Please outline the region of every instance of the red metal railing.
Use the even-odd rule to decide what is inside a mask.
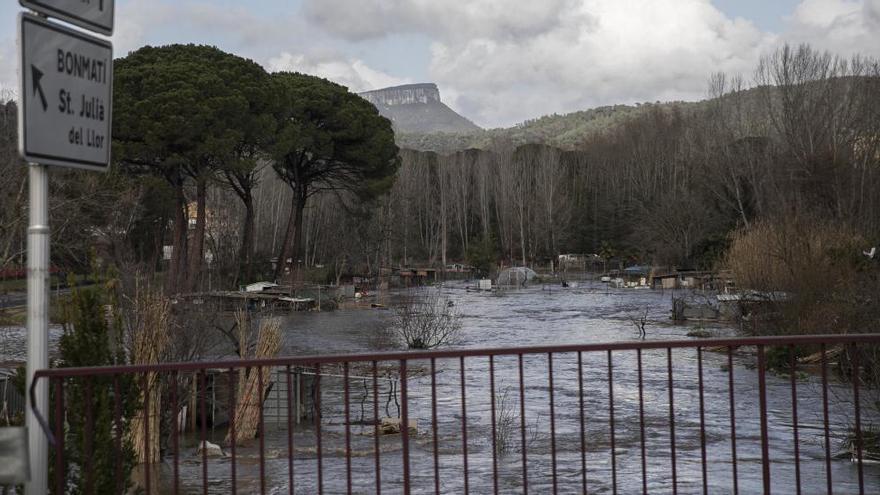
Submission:
[[[50,380],[54,415],[34,410],[53,447],[55,493],[65,493],[72,483],[65,475],[73,470],[88,494],[95,485],[98,474],[90,463],[96,448],[113,448],[122,457],[129,394],[135,393],[147,412],[152,399],[171,404],[158,419],[144,414],[143,439],[159,431],[161,460],[156,466],[148,457],[134,476],[147,493],[183,492],[254,493],[278,492],[299,493],[429,492],[440,493],[623,493],[664,491],[698,493],[880,493],[880,469],[864,462],[867,448],[862,427],[878,420],[877,401],[861,403],[865,394],[877,394],[876,371],[862,356],[880,347],[880,334],[659,341],[492,349],[468,349],[89,368],[63,368],[37,371],[36,379]],[[255,372],[262,392],[266,368],[271,386],[260,398],[257,439],[236,442],[237,377]],[[85,395],[80,454],[71,455],[71,414],[65,407],[65,395],[72,392]],[[190,453],[187,443],[206,441],[231,432],[226,456],[216,459]],[[91,399],[102,390],[113,398],[112,424],[96,421]],[[794,347],[816,351],[819,363],[810,367],[795,360]],[[187,396],[199,413],[187,417],[198,426],[187,431],[180,418]],[[110,428],[114,446],[94,445],[101,428]],[[116,493],[125,486],[122,462],[114,463]],[[399,432],[379,414],[382,400],[388,417],[399,420]],[[228,422],[216,421],[217,409],[226,407]],[[131,380],[142,385],[131,393]],[[840,451],[852,453],[843,459],[836,458]]]

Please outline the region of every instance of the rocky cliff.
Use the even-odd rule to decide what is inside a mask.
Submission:
[[[391,120],[396,132],[406,134],[426,134],[438,132],[453,133],[465,133],[480,130],[474,123],[458,114],[441,101],[439,91],[436,85],[431,83],[398,86],[360,93],[360,96],[374,104],[382,115]]]
[[[359,94],[361,96],[377,106],[381,105],[390,106],[412,104],[418,103],[425,104],[433,102],[440,102],[440,98],[439,91],[435,83],[424,83],[422,84],[411,84],[370,91]]]

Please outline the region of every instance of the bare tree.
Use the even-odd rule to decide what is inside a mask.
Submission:
[[[634,316],[630,316],[630,321],[633,326],[638,330],[639,334],[639,338],[644,339],[646,336],[646,327],[648,320],[648,310],[649,309],[645,308],[638,314]]]
[[[460,316],[454,308],[452,301],[433,291],[421,299],[411,298],[395,309],[392,323],[392,327],[398,337],[409,349],[428,349],[456,343],[459,339],[461,327]]]

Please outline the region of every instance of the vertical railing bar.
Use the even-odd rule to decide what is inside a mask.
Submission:
[[[439,465],[439,453],[438,436],[437,413],[436,373],[436,360],[432,357],[430,362],[431,368],[431,396],[432,432],[433,454],[434,482],[435,494],[440,495]]]
[[[230,367],[227,383],[228,399],[229,434],[230,442],[230,456],[231,493],[237,494],[237,462],[236,445],[237,441],[236,424],[236,417],[237,407],[236,402],[235,379],[234,381],[235,369]]]
[[[86,422],[84,442],[84,459],[83,468],[85,472],[85,493],[93,493],[94,489],[94,470],[92,467],[92,461],[94,453],[93,449],[94,429],[94,401],[93,377],[85,377],[86,385],[86,394],[85,398],[86,408]]]
[[[792,421],[793,429],[794,451],[796,491],[797,495],[801,495],[801,482],[800,459],[799,442],[797,386],[796,382],[797,376],[797,361],[795,353],[795,347],[792,343],[789,347],[791,396],[792,402]]]
[[[492,443],[492,458],[493,480],[493,493],[496,495],[499,493],[497,456],[498,447],[497,442],[496,417],[496,408],[494,366],[494,356],[489,354],[489,368],[490,390],[491,423]]]
[[[56,408],[55,413],[55,436],[57,440],[55,447],[55,470],[56,494],[64,494],[66,481],[64,452],[65,452],[64,410],[64,400],[63,377],[55,378],[55,404]]]
[[[833,489],[831,467],[831,451],[829,423],[828,388],[826,348],[826,343],[821,344],[821,367],[823,394],[823,409],[824,429],[825,451],[826,478],[827,488],[827,494],[830,495],[833,493]]]
[[[350,416],[350,401],[349,378],[349,361],[343,363],[344,410],[345,432],[345,449],[346,471],[346,481],[347,493],[350,495],[352,492],[351,454],[351,439]]]
[[[322,455],[321,420],[321,363],[315,363],[315,410],[314,414],[316,443],[316,450],[317,472],[318,476],[317,483],[319,494],[323,494],[323,466]]]
[[[771,490],[769,458],[768,431],[767,401],[766,394],[766,379],[765,350],[763,345],[757,345],[758,369],[760,419],[762,462],[762,476],[764,493],[769,494]]]
[[[200,415],[201,425],[200,425],[202,453],[203,494],[208,495],[208,474],[207,439],[207,407],[206,403],[207,399],[206,384],[207,379],[206,370],[202,369],[198,375],[197,384],[199,384],[199,393]]]
[[[123,433],[122,416],[121,389],[118,375],[114,373],[113,378],[114,404],[114,424],[115,428],[114,441],[114,447],[115,457],[114,464],[115,468],[114,483],[114,489],[115,493],[123,493],[123,460],[122,437]]]
[[[374,452],[375,472],[376,494],[379,495],[381,491],[380,448],[379,427],[380,421],[379,417],[378,396],[378,378],[377,361],[372,361],[373,396],[374,436]]]
[[[728,385],[730,413],[730,429],[731,447],[732,471],[733,491],[734,495],[738,495],[738,479],[736,437],[735,392],[733,353],[733,347],[728,346],[727,350],[728,366]]]
[[[149,427],[150,411],[149,402],[150,390],[148,378],[148,372],[143,373],[143,391],[144,397],[143,401],[144,405],[143,414],[144,451],[145,492],[149,495],[152,493],[151,488],[151,455],[150,448],[151,444],[150,440]]]
[[[852,351],[852,373],[854,400],[856,446],[857,448],[859,494],[864,495],[863,451],[863,438],[861,426],[860,389],[859,385],[860,379],[860,355],[857,347],[854,343],[851,347]]]
[[[669,409],[670,435],[671,462],[672,476],[672,485],[673,495],[677,494],[677,469],[676,448],[675,425],[674,398],[674,385],[672,363],[672,349],[667,347],[667,361],[668,383]]]
[[[462,418],[462,437],[463,459],[464,481],[464,493],[467,495],[469,491],[468,458],[467,418],[466,401],[466,391],[465,360],[464,356],[460,356],[460,369],[461,391],[461,398],[462,402],[461,406]]]
[[[640,453],[641,461],[642,489],[643,495],[647,495],[647,471],[645,435],[644,402],[644,390],[642,353],[642,349],[637,349],[637,370],[639,394],[639,412],[640,434]]]
[[[403,476],[404,488],[404,495],[410,495],[410,489],[409,430],[408,397],[407,360],[401,358],[399,366],[401,393],[401,427],[402,449]]]
[[[264,494],[266,490],[265,475],[265,431],[264,408],[264,384],[263,367],[259,365],[256,369],[257,373],[257,388],[256,398],[258,406],[259,418],[258,424],[259,440],[259,460],[260,482],[260,493]]]
[[[294,423],[292,414],[299,414],[299,411],[294,411],[294,407],[292,398],[292,394],[294,393],[291,374],[291,367],[288,363],[286,367],[287,406],[287,430],[288,468],[288,491],[289,495],[293,495],[295,486],[294,469]]]
[[[179,491],[179,435],[180,437],[179,424],[180,419],[179,412],[179,401],[178,390],[179,372],[175,371],[171,373],[170,386],[173,419],[172,420],[172,447],[173,451],[172,468],[172,492],[176,495]]]
[[[702,486],[704,495],[708,495],[707,457],[706,446],[705,415],[704,381],[703,372],[703,368],[702,347],[697,347],[698,375],[699,401],[700,433],[701,462],[702,476]]]
[[[582,352],[578,351],[577,356],[578,388],[579,400],[580,435],[581,453],[581,468],[582,490],[585,495],[588,493],[587,486],[586,457],[586,437],[584,411],[584,398],[583,375],[583,359]]]
[[[613,368],[612,351],[608,349],[607,353],[608,375],[609,405],[609,419],[610,437],[611,455],[612,477],[612,494],[617,495],[616,448],[615,427],[614,408],[613,373]]]
[[[526,436],[525,394],[523,363],[523,354],[519,353],[518,357],[519,383],[520,402],[521,436],[522,477],[523,485],[523,494],[527,495],[528,493],[527,451]]]
[[[551,447],[551,463],[553,494],[558,493],[557,467],[556,449],[555,426],[555,414],[554,395],[553,372],[553,356],[552,352],[548,352],[548,373],[549,395],[550,431]]]

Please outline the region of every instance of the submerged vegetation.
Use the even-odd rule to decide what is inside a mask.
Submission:
[[[458,342],[461,329],[460,315],[455,309],[451,300],[440,296],[439,293],[432,291],[424,297],[409,299],[395,308],[391,324],[393,335],[409,349],[431,349],[440,346],[454,344]]]

